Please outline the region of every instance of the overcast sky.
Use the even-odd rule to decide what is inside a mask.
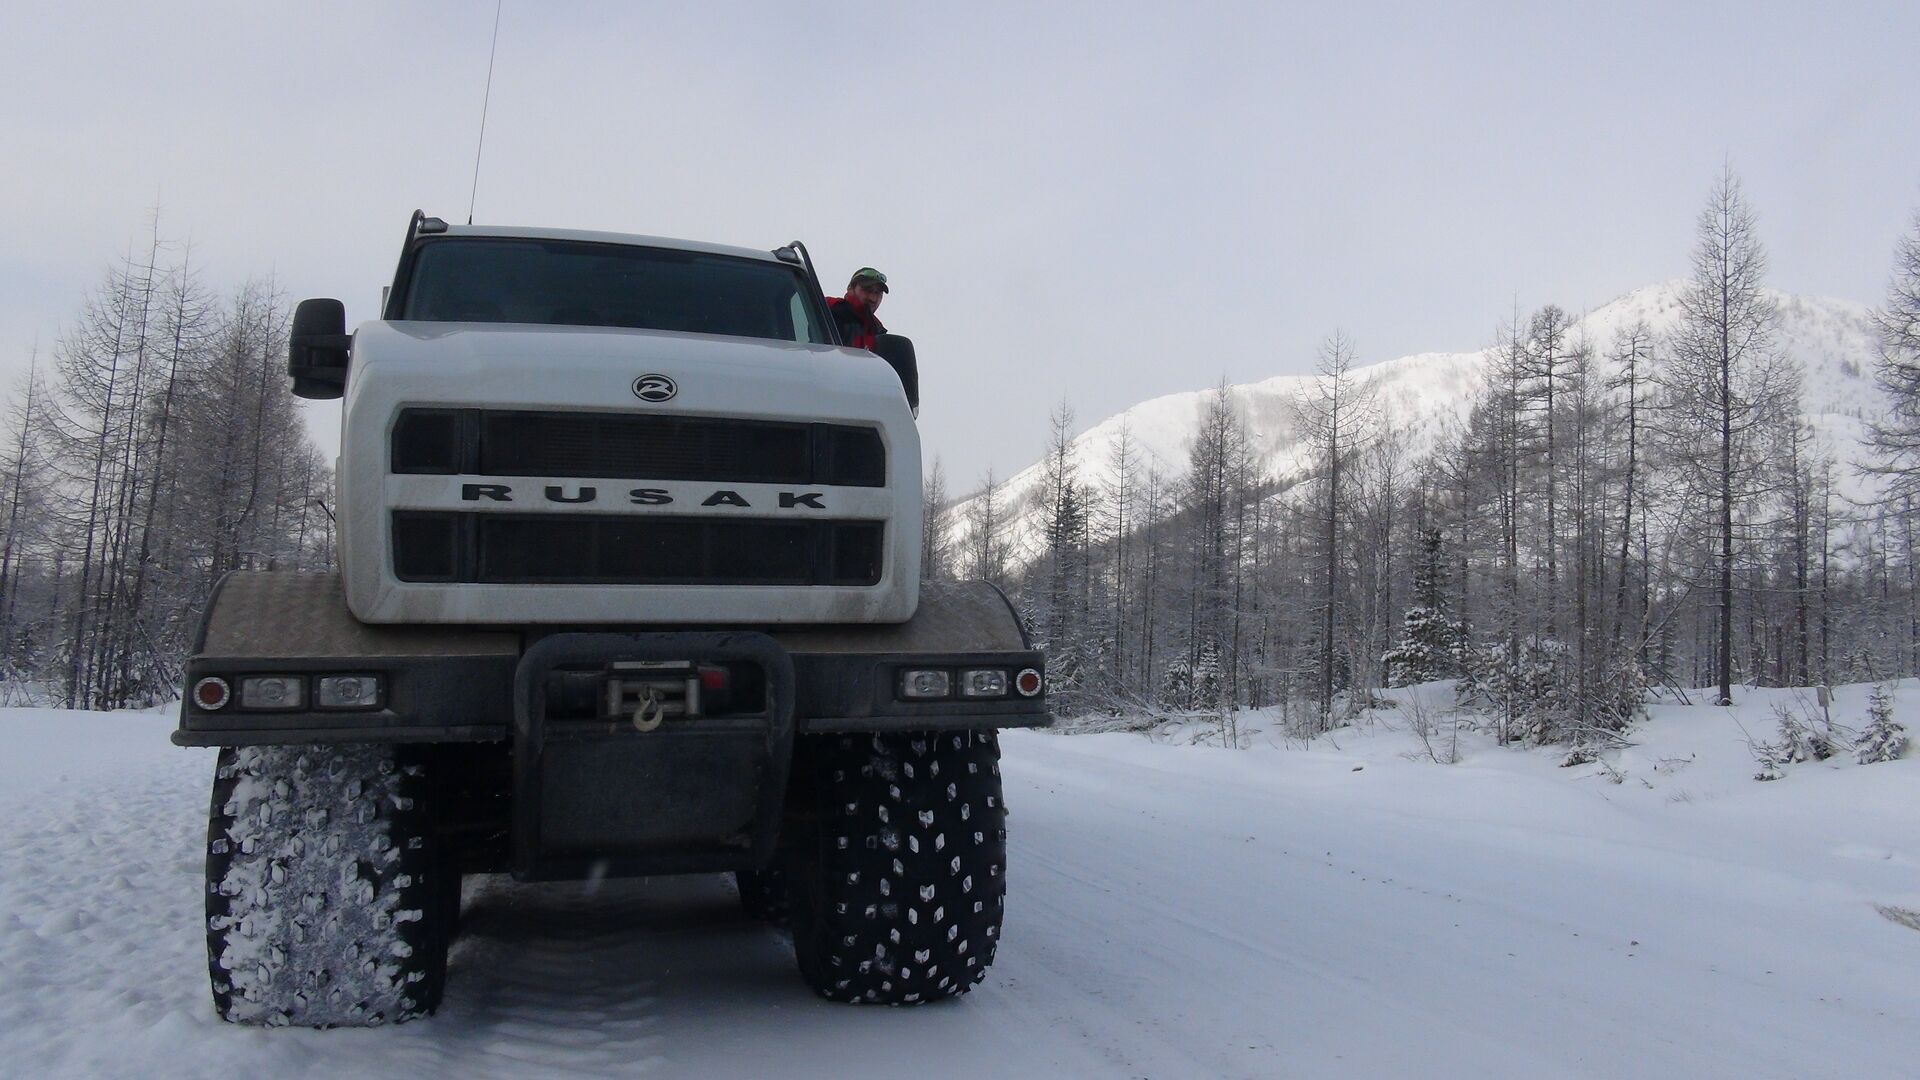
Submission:
[[[925,438],[961,489],[995,466],[1003,476],[1039,455],[1050,408],[1067,398],[1084,426],[1156,394],[1308,370],[1319,339],[1344,328],[1367,363],[1418,351],[1479,348],[1512,304],[1590,308],[1638,285],[1684,274],[1693,220],[1722,161],[1730,159],[1758,210],[1778,288],[1876,303],[1920,192],[1920,3],[1830,3],[1137,5],[547,3],[505,0],[475,221],[639,232],[765,247],[806,239],[830,288],[863,263],[881,267],[895,284],[881,316],[919,345]],[[22,371],[36,342],[44,355],[116,255],[143,242],[151,209],[215,286],[270,272],[290,297],[340,296],[354,321],[372,316],[411,210],[466,218],[494,3],[130,4],[12,0],[0,15],[0,373]],[[324,445],[337,446],[337,412],[313,416]]]

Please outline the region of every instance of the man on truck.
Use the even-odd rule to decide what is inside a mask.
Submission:
[[[842,341],[846,346],[872,350],[878,336],[887,332],[874,313],[889,290],[886,275],[871,267],[863,267],[853,273],[843,298],[827,298],[828,308],[839,330]]]

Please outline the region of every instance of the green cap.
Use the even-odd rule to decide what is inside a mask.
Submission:
[[[886,275],[871,267],[863,267],[854,272],[849,282],[849,289],[864,281],[868,281],[878,284],[883,293],[889,292]]]

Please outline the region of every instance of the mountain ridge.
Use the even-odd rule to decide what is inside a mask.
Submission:
[[[1801,364],[1801,412],[1841,463],[1855,458],[1865,437],[1866,421],[1884,407],[1870,375],[1878,351],[1868,305],[1840,298],[1807,296],[1766,289],[1777,310],[1773,347]],[[1494,346],[1466,352],[1419,352],[1353,368],[1353,377],[1375,386],[1389,422],[1405,433],[1409,451],[1416,456],[1432,450],[1449,421],[1464,417],[1479,389]],[[1124,426],[1141,461],[1141,477],[1153,466],[1169,481],[1185,470],[1191,439],[1213,387],[1156,396],[1100,420],[1071,438],[1070,450],[1080,482],[1099,489],[1116,479],[1109,460]],[[1271,476],[1299,475],[1304,469],[1305,446],[1294,430],[1292,401],[1323,378],[1316,374],[1287,374],[1229,386],[1254,438],[1256,462]],[[1591,343],[1607,370],[1614,366],[1605,358],[1616,332],[1642,319],[1657,336],[1656,355],[1681,316],[1682,279],[1641,286],[1573,317],[1571,338]],[[1042,460],[1035,460],[998,485],[998,500],[1008,518],[1009,555],[1016,563],[1028,557],[1036,531],[1027,514],[1041,482]],[[967,510],[982,493],[977,490],[956,501],[943,516],[956,543],[963,545],[971,531]]]

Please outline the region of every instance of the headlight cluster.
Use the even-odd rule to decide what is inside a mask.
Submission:
[[[382,678],[374,674],[324,674],[315,676],[287,674],[283,675],[251,675],[238,677],[238,709],[245,711],[297,711],[312,707],[325,710],[373,709],[380,706],[383,694]],[[202,710],[212,712],[226,708],[236,695],[229,679],[209,675],[198,680],[191,691],[193,702]]]
[[[966,699],[985,699],[1006,698],[1011,692],[1023,697],[1036,697],[1043,689],[1043,679],[1038,669],[1026,668],[1015,673],[1003,668],[930,669],[902,669],[899,676],[898,695],[902,700],[915,701],[949,699],[955,697]]]

